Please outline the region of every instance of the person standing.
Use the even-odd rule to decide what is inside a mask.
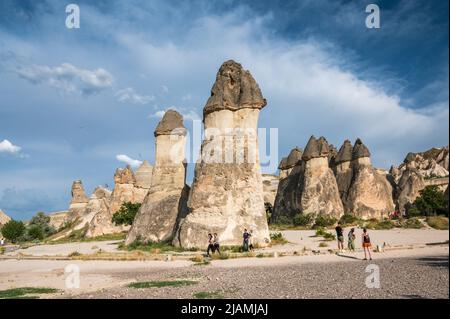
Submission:
[[[354,233],[355,229],[353,228],[352,227],[348,234],[348,247],[349,251],[355,251],[355,241],[356,237]]]
[[[344,243],[343,228],[341,227],[341,223],[339,222],[335,229],[338,243],[338,249],[339,251],[343,251],[344,249]]]
[[[370,237],[368,233],[366,228],[363,229],[362,240],[362,244],[364,251],[364,256],[365,256],[364,260],[367,260],[367,253],[369,256],[370,260],[372,260],[370,249],[371,247],[371,242]]]
[[[243,251],[246,252],[249,250],[249,243],[250,235],[247,230],[248,229],[244,229],[243,238]]]
[[[249,237],[249,249],[251,252],[254,248],[253,243],[253,232],[254,231],[250,230]]]
[[[207,257],[210,257],[210,252],[211,250],[213,254],[215,250],[214,246],[214,242],[213,237],[211,233],[209,233],[208,236],[208,244],[207,253]]]
[[[220,252],[220,245],[218,235],[217,233],[214,233],[213,243],[214,249],[214,251],[216,251],[220,254],[218,255],[222,254]]]

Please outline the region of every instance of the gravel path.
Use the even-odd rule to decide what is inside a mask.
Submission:
[[[371,263],[378,265],[380,270],[380,288],[367,288],[365,284],[366,277],[370,274],[365,271],[370,262],[358,260],[330,263],[312,263],[254,267],[224,268],[209,265],[205,266],[194,265],[178,269],[151,269],[146,272],[127,272],[115,273],[114,277],[119,281],[154,281],[184,279],[197,281],[197,284],[181,287],[170,287],[141,289],[120,287],[105,289],[97,292],[78,295],[78,298],[194,298],[194,294],[200,292],[212,293],[215,297],[232,298],[384,298],[449,298],[449,280],[448,255],[439,255],[390,259],[379,259]]]

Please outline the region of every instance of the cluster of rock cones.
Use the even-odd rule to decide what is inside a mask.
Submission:
[[[271,200],[274,206],[272,220],[276,222],[282,218],[293,218],[298,214],[322,214],[338,218],[347,212],[364,219],[386,217],[395,210],[396,205],[402,210],[413,200],[424,186],[424,175],[417,169],[418,154],[409,155],[404,164],[388,173],[374,168],[371,163],[369,150],[359,138],[353,145],[346,139],[339,151],[323,137],[317,139],[312,135],[304,150],[296,147],[280,162],[280,177],[265,175],[263,180],[260,169],[257,134],[242,134],[242,130],[256,132],[260,110],[267,105],[253,76],[235,61],[227,61],[220,68],[203,112],[205,135],[191,188],[186,183],[186,168],[185,155],[186,131],[181,114],[173,110],[167,111],[155,130],[156,155],[154,168],[146,162],[135,172],[129,167],[117,170],[114,178],[115,186],[112,192],[100,186],[96,189],[90,198],[86,197],[81,181],[74,181],[72,188],[72,201],[67,216],[61,219],[55,214],[54,221],[78,220],[74,229],[86,228],[86,236],[91,237],[128,230],[127,227],[112,225],[112,216],[124,202],[143,203],[127,235],[126,245],[135,241],[154,242],[165,241],[184,248],[203,247],[207,245],[208,233],[218,233],[222,245],[240,245],[244,228],[253,231],[253,244],[261,246],[268,245],[270,239],[264,203]],[[448,174],[448,147],[445,153],[439,155],[439,162],[447,168],[444,173],[432,160],[426,166],[430,174]],[[223,145],[231,141],[232,147],[225,152],[221,152]]]

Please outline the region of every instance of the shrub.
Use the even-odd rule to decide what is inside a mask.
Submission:
[[[122,204],[120,208],[117,212],[113,214],[112,221],[115,225],[132,225],[133,222],[135,217],[141,206],[141,203],[136,203],[126,202]]]
[[[337,237],[333,234],[329,232],[327,232],[325,228],[321,227],[320,227],[316,229],[315,237],[323,237],[323,238],[328,241],[337,239],[335,238]]]
[[[388,230],[394,228],[394,223],[391,221],[387,219],[386,219],[379,221],[375,219],[370,219],[365,225],[365,227],[369,229],[380,230]]]
[[[407,210],[407,216],[410,218],[418,217],[422,216],[422,215],[421,211],[417,208],[416,207],[412,207]]]
[[[276,223],[282,225],[292,225],[292,219],[286,216],[280,216],[276,219]]]
[[[424,215],[428,216],[442,214],[448,214],[447,199],[446,195],[441,191],[439,189],[437,185],[430,185],[432,186],[427,186],[419,192],[420,196],[416,198],[414,202],[414,206]]]
[[[35,216],[33,216],[29,223],[30,227],[30,228],[34,226],[34,228],[39,227],[41,230],[42,234],[42,238],[38,238],[38,239],[42,239],[51,235],[55,233],[55,231],[54,227],[50,225],[50,217],[46,215],[42,212],[38,212]],[[39,231],[35,230],[32,231],[37,235]],[[31,239],[36,239],[37,237],[33,238]]]
[[[343,225],[350,225],[354,224],[358,222],[358,218],[355,216],[351,214],[346,213],[340,218],[339,222]]]
[[[28,237],[32,240],[40,240],[44,239],[45,235],[43,229],[38,225],[33,225],[29,227],[27,233],[28,233]]]
[[[293,220],[293,224],[296,226],[307,226],[311,225],[314,221],[314,216],[311,214],[298,214],[294,216]]]
[[[449,228],[449,221],[447,217],[439,216],[435,216],[433,217],[427,217],[426,220],[427,224],[431,227],[438,230],[448,230]]]
[[[316,217],[315,222],[313,227],[315,228],[320,227],[325,227],[325,228],[333,225],[336,223],[337,219],[333,217],[322,214],[320,214]]]
[[[273,232],[271,233],[270,234],[271,244],[273,245],[280,244],[284,244],[288,242],[283,236],[281,232]]]
[[[401,227],[406,228],[419,229],[423,227],[423,226],[422,222],[417,218],[416,217],[412,218],[406,219],[400,222]]]
[[[4,237],[14,243],[21,237],[24,235],[26,229],[22,221],[20,221],[11,220],[5,224],[2,228],[1,231]]]
[[[324,247],[328,247],[328,244],[326,242],[322,242],[319,244],[320,245],[318,246],[323,248]]]

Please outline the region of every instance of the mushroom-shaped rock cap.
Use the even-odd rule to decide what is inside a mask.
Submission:
[[[416,155],[415,153],[409,152],[405,158],[404,161],[404,163],[409,163],[415,161]]]
[[[322,135],[318,140],[319,156],[322,157],[328,157],[330,151],[328,142]]]
[[[368,149],[359,138],[355,141],[355,143],[353,148],[352,157],[354,159],[356,159],[366,157],[370,157],[370,153]]]
[[[164,113],[163,117],[157,126],[154,133],[155,137],[159,135],[186,135],[186,130],[183,124],[183,118],[181,114],[174,110],[168,110]]]
[[[243,69],[242,65],[232,60],[230,60],[223,63],[216,76],[216,79],[211,91],[211,95],[204,108],[204,116],[212,112],[225,109],[235,111],[244,108],[251,108],[260,109],[264,107],[267,102],[263,97],[260,89],[257,83],[254,79],[249,71]]]
[[[282,170],[287,169],[287,157],[283,157],[279,164],[278,169]]]
[[[291,168],[295,166],[302,158],[302,151],[300,148],[296,147],[295,148],[291,150],[291,151],[287,158],[286,163],[286,168]]]
[[[304,152],[302,156],[302,160],[307,161],[313,158],[316,158],[320,157],[319,144],[317,139],[313,136],[311,136],[305,148]]]
[[[352,159],[353,146],[352,145],[350,140],[345,140],[338,153],[335,159],[335,163],[338,164],[345,162],[351,161]]]

